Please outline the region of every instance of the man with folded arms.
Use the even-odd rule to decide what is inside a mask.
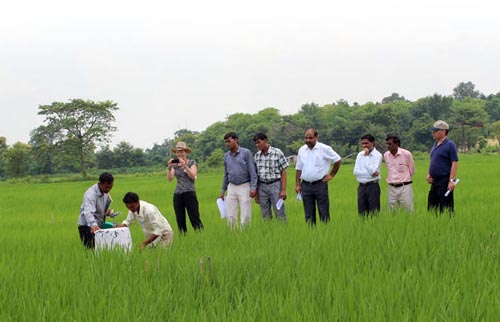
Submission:
[[[340,168],[341,162],[341,157],[328,145],[318,142],[318,133],[314,128],[309,128],[305,133],[305,144],[299,149],[297,158],[296,169],[296,185],[295,190],[297,194],[301,193],[303,202],[306,222],[311,225],[316,225],[316,206],[317,204],[320,219],[323,223],[327,223],[330,219],[329,205],[328,182],[334,178]],[[330,166],[333,162],[333,165],[330,171]]]
[[[375,137],[370,134],[364,134],[361,138],[362,151],[358,153],[353,172],[358,182],[357,196],[358,212],[359,216],[366,216],[375,214],[380,211],[380,192],[379,180],[381,179],[380,170],[382,159],[382,155],[375,147]]]
[[[390,210],[394,210],[400,207],[412,213],[414,211],[412,182],[412,178],[415,172],[415,167],[413,157],[411,152],[400,147],[400,138],[396,135],[388,135],[386,138],[386,145],[388,150],[384,154],[384,160],[388,171],[388,175],[386,180],[388,184],[388,205]]]

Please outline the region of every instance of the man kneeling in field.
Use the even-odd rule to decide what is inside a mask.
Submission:
[[[155,206],[142,200],[140,200],[138,195],[133,192],[129,192],[124,196],[123,201],[129,211],[126,219],[120,224],[115,227],[129,227],[136,219],[141,225],[146,239],[140,244],[139,248],[160,246],[165,247],[171,245],[173,238],[173,230],[166,219]]]

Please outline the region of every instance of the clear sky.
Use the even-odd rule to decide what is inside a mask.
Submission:
[[[500,92],[500,2],[496,0],[377,0],[323,0],[278,1],[266,0],[157,1],[97,0],[78,1],[58,0],[15,0],[0,4],[0,136],[6,136],[9,146],[18,141],[28,142],[30,131],[42,124],[43,118],[37,115],[39,105],[76,98],[117,101],[120,110],[115,113],[118,130],[113,136],[112,145],[124,140],[137,147],[146,148],[173,136],[174,132],[183,128],[199,131],[235,112],[254,113],[267,107],[276,107],[283,114],[295,114],[304,103],[328,104],[341,99],[362,104],[368,101],[378,101],[394,92],[413,100],[433,94],[449,95],[459,82],[472,81],[481,93],[492,94]]]

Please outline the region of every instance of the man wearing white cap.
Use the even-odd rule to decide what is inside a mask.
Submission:
[[[457,174],[458,160],[458,155],[455,143],[447,137],[449,130],[449,125],[441,120],[436,121],[431,129],[435,142],[431,149],[429,170],[427,174],[427,182],[432,185],[428,195],[428,210],[438,211],[441,213],[448,209],[450,213],[454,211],[454,203],[453,192],[455,188],[455,182]],[[451,192],[445,196],[447,191]]]

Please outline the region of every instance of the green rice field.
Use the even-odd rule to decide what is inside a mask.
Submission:
[[[251,226],[243,230],[230,230],[219,215],[216,204],[222,181],[222,171],[200,172],[196,185],[205,230],[196,234],[190,227],[186,236],[178,234],[172,203],[175,182],[167,182],[164,173],[116,176],[112,195],[114,208],[122,213],[117,220],[125,219],[126,209],[121,200],[127,191],[137,192],[141,198],[158,206],[174,229],[174,240],[171,248],[139,251],[137,247],[144,237],[138,223],[131,227],[133,250],[128,253],[118,250],[95,253],[84,249],[78,237],[77,218],[84,191],[98,180],[88,181],[38,184],[0,183],[0,321],[308,321],[500,321],[500,155],[460,155],[458,174],[460,181],[455,194],[455,216],[435,216],[426,211],[428,184],[424,181],[429,160],[416,160],[417,172],[414,178],[416,214],[390,213],[386,210],[386,185],[382,184],[382,211],[377,217],[363,220],[357,216],[356,187],[352,164],[343,164],[337,177],[329,184],[331,203],[331,222],[311,228],[305,222],[301,203],[295,199],[293,169],[288,170],[287,224],[261,220],[259,206],[254,204]]]

